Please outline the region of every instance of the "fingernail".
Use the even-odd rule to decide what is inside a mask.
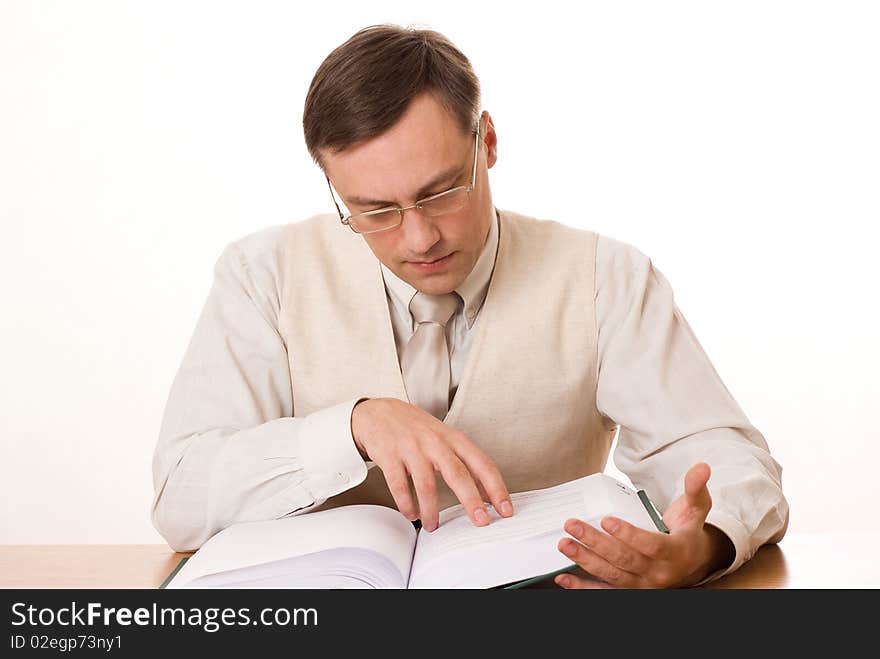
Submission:
[[[609,533],[613,533],[617,532],[620,527],[619,523],[615,520],[611,519],[612,520],[606,520],[604,526]]]
[[[569,577],[565,576],[559,576],[561,577],[557,577],[557,584],[563,587],[567,587],[570,585],[570,581]]]
[[[574,556],[576,548],[573,543],[566,543],[562,549],[563,553],[569,556]]]
[[[580,536],[584,534],[584,528],[582,524],[575,522],[570,525],[571,531],[573,535]]]
[[[474,517],[477,522],[481,524],[489,522],[489,517],[485,509],[481,508],[477,508],[474,512]]]
[[[501,511],[503,516],[509,516],[513,514],[513,508],[512,503],[508,500],[504,500],[501,504]]]

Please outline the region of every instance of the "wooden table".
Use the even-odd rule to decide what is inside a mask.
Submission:
[[[147,545],[0,545],[0,588],[157,588],[188,553],[175,553],[164,544]],[[848,533],[788,533],[780,544],[762,547],[754,557],[736,572],[707,585],[710,588],[880,588],[880,568],[875,554],[880,538],[880,530]]]

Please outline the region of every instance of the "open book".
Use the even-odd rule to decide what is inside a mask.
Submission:
[[[664,524],[643,491],[636,492],[607,474],[597,473],[549,488],[512,494],[515,515],[504,519],[488,505],[490,525],[475,528],[460,504],[439,511],[439,528],[431,533],[417,529],[395,509],[376,505],[351,505],[272,520],[234,524],[211,537],[190,559],[184,559],[162,587],[179,588],[467,588],[517,587],[576,567],[556,548],[566,519],[579,518],[601,530],[600,519],[611,514],[644,529],[666,531]]]

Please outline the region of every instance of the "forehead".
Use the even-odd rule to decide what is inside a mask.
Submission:
[[[400,121],[382,135],[337,154],[324,154],[326,173],[343,199],[352,197],[403,202],[441,172],[470,163],[471,151],[465,147],[473,144],[473,135],[463,131],[451,114],[429,94],[423,94],[412,101]]]

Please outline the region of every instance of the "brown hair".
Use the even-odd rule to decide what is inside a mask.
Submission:
[[[457,120],[464,132],[472,130],[480,113],[480,85],[469,61],[446,37],[435,31],[384,24],[363,28],[330,53],[317,70],[310,85],[304,106],[303,123],[306,145],[314,161],[323,168],[319,150],[324,149],[336,153],[382,134],[397,122],[415,96],[424,91],[433,92],[438,100]]]

